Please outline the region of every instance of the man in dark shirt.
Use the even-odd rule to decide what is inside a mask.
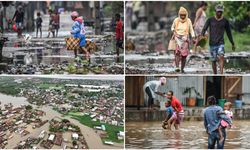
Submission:
[[[234,52],[235,48],[235,45],[233,40],[231,31],[230,27],[229,22],[226,18],[224,18],[222,14],[224,10],[224,6],[222,5],[217,5],[215,9],[216,10],[216,14],[215,16],[208,19],[205,24],[202,31],[202,35],[204,36],[208,28],[209,28],[209,38],[210,51],[212,59],[212,65],[213,73],[216,74],[217,74],[217,64],[216,66],[217,57],[219,57],[219,63],[220,73],[223,74],[224,62],[224,52],[225,54],[224,45],[224,35],[225,29],[227,34],[227,35],[232,45],[232,49]]]
[[[24,18],[24,14],[23,9],[21,5],[19,5],[12,19],[12,23],[15,18],[15,21],[17,29],[18,36],[19,38],[22,37],[23,22]]]

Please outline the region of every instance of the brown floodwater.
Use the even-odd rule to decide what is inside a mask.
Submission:
[[[126,140],[125,148],[138,148],[151,149],[170,148],[193,149],[207,149],[207,141],[208,137],[205,131],[202,121],[187,121],[182,123],[180,130],[175,131],[165,130],[161,128],[161,122],[126,122]],[[250,121],[242,121],[234,120],[234,125],[237,127],[233,129],[227,129],[227,135],[224,148],[229,149],[250,148],[250,141],[249,143],[250,136]]]

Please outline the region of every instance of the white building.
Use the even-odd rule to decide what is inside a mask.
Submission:
[[[55,135],[53,134],[51,134],[48,139],[50,141],[54,141],[55,137]]]
[[[77,133],[73,133],[72,135],[72,139],[77,140],[78,140],[79,136]]]

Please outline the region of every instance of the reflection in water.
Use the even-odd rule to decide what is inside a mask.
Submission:
[[[135,58],[131,60],[126,60],[126,64],[127,63],[131,65],[137,65],[140,67],[150,65],[156,65],[166,69],[166,67],[173,67],[171,66],[173,63],[173,59],[167,58],[168,56],[165,58],[161,56],[157,57],[159,58],[151,59],[144,59],[136,60],[136,58]],[[245,72],[245,71],[249,72],[250,70],[249,68],[250,64],[250,58],[228,58],[230,59],[226,59],[225,64],[225,69],[232,69],[232,68],[236,69],[240,72]],[[187,66],[196,67],[200,67],[196,65],[200,63],[198,62],[204,62],[204,60],[200,59],[190,59],[195,62],[195,66],[194,66],[189,63],[187,63]],[[206,67],[210,68],[210,61],[208,60],[205,61],[208,63],[201,65],[204,67],[203,65],[207,65]],[[164,64],[165,64],[165,66],[161,66]],[[134,56],[137,57],[139,56]]]
[[[126,148],[150,148],[154,149],[167,148],[177,148],[200,149],[198,148],[207,149],[207,139],[208,137],[203,126],[203,122],[199,121],[189,121],[183,123],[181,129],[177,131],[171,131],[162,129],[161,122],[126,122]],[[232,149],[237,148],[249,148],[250,146],[249,140],[250,136],[250,121],[241,121],[235,120],[234,123],[237,128],[233,129],[227,129],[227,136],[225,146],[225,148],[230,148]]]
[[[250,71],[249,69],[250,63],[250,58],[236,58],[232,59],[227,59],[225,65],[226,70],[228,68],[236,68],[241,70],[239,71]]]
[[[27,43],[10,39],[10,41],[6,42],[4,46],[5,50],[3,51],[3,55],[9,57],[13,54],[15,61],[16,59],[15,64],[24,64],[24,60],[23,58],[27,53],[31,53],[33,56],[33,60],[32,64],[44,64],[48,65],[53,64],[62,64],[63,62],[67,62],[71,63],[74,62],[74,53],[75,52],[66,50],[65,42],[63,41],[31,41],[28,45]],[[98,58],[97,62],[93,62],[93,64],[104,65],[109,65],[113,63],[116,59],[114,56],[114,45],[113,45],[110,40],[109,42],[101,43],[102,44],[97,47],[101,50],[96,53],[100,57],[100,61]],[[120,56],[122,61],[124,56]],[[112,55],[108,57],[104,55]],[[121,51],[121,55],[123,53],[122,49]],[[95,61],[95,58],[92,60]],[[15,49],[12,48],[14,47]]]

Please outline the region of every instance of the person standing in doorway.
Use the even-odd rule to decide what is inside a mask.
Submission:
[[[219,63],[220,73],[223,74],[224,62],[224,56],[225,52],[224,47],[224,35],[225,29],[227,34],[227,35],[232,45],[232,49],[234,52],[235,48],[235,44],[233,40],[233,39],[229,22],[226,18],[222,15],[224,10],[224,6],[219,4],[215,7],[216,15],[213,17],[209,18],[206,22],[202,31],[202,36],[204,36],[208,28],[209,28],[209,40],[210,52],[212,61],[212,65],[213,73],[216,74],[217,74],[217,63],[216,65],[217,59],[219,59]]]
[[[166,83],[166,78],[164,77],[162,77],[158,80],[154,80],[146,82],[143,87],[145,93],[147,94],[148,98],[148,109],[151,110],[152,110],[154,104],[154,100],[156,96],[155,94],[159,95],[164,97],[164,93],[158,91],[158,89],[160,86],[164,86]]]

